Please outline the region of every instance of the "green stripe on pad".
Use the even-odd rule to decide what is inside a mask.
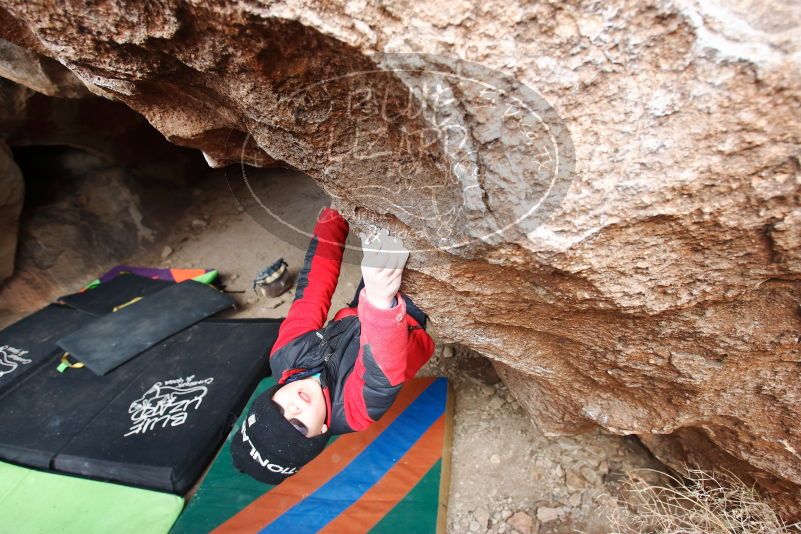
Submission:
[[[373,534],[393,534],[399,532],[409,532],[432,533],[436,532],[442,460],[440,459],[434,465],[404,498],[377,523],[369,532]]]
[[[212,283],[216,279],[218,275],[218,270],[211,270],[207,272],[192,279],[193,280],[207,285]]]

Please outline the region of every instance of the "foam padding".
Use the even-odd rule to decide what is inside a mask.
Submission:
[[[105,377],[96,376],[86,369],[70,369],[62,374],[57,371],[57,353],[50,360],[35,370],[22,386],[16,387],[0,399],[0,459],[42,469],[49,469],[56,455],[96,417],[114,398],[117,394],[144,371],[151,359],[145,357],[137,358]]]
[[[172,282],[161,280],[156,280],[126,273],[120,273],[107,281],[90,289],[86,289],[76,293],[60,297],[57,301],[72,308],[98,316],[109,314],[116,307],[132,301],[133,299],[146,296],[156,292],[172,284]]]
[[[171,337],[104,376],[97,376],[86,369],[69,369],[63,373],[56,372],[56,360],[40,367],[20,386],[0,398],[0,458],[20,464],[182,494],[193,485],[224,437],[251,392],[268,368],[269,351],[277,336],[280,320],[231,320],[205,320]]]
[[[97,280],[98,283],[106,283],[112,279],[122,274],[132,274],[142,277],[157,280],[176,282],[193,279],[200,282],[209,283],[217,278],[217,271],[213,269],[195,268],[160,268],[122,265],[118,265],[101,275]]]
[[[178,516],[183,506],[183,499],[174,495],[38,471],[0,462],[0,530],[30,534],[55,532],[67,534],[134,534],[167,532]]]
[[[94,320],[92,316],[64,306],[54,304],[46,307],[9,326],[0,332],[0,396],[6,393],[21,382],[41,365],[49,361],[62,352],[55,342],[68,332],[82,327]]]
[[[116,311],[105,315],[58,340],[58,345],[98,375],[102,375],[143,352],[161,341],[199,321],[234,305],[233,299],[219,291],[201,283],[189,280],[176,284],[172,284]]]
[[[405,385],[392,407],[382,418],[364,431],[340,436],[332,440],[322,454],[280,485],[274,486],[259,482],[235,469],[230,454],[230,442],[239,435],[233,431],[193,498],[172,529],[172,534],[188,534],[198,532],[392,532],[444,532],[446,504],[450,474],[450,457],[453,409],[449,385],[445,378],[419,378]],[[262,382],[251,400],[274,383],[269,379]]]

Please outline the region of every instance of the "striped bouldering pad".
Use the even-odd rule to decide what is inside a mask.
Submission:
[[[173,534],[204,532],[333,532],[444,532],[450,470],[450,455],[453,407],[447,378],[419,378],[407,384],[389,411],[366,431],[343,435],[331,440],[323,453],[296,474],[277,486],[261,483],[235,470],[230,455],[230,443],[241,421],[235,427],[196,493],[174,527]],[[274,383],[270,378],[262,382],[251,400]]]
[[[36,533],[115,534],[134,534],[167,532],[178,516],[183,506],[183,498],[174,495],[33,470],[5,463],[0,463],[0,532]]]
[[[207,284],[211,283],[218,277],[218,272],[213,269],[181,268],[159,268],[119,265],[114,267],[87,285],[86,289],[92,288],[102,283],[107,283],[121,274],[131,274],[149,279],[167,281],[179,283],[186,280],[193,280]]]

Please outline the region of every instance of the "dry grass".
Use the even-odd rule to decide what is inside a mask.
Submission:
[[[639,534],[643,533],[670,534],[786,534],[801,532],[801,524],[785,525],[767,502],[751,487],[731,473],[710,473],[698,469],[686,468],[680,477],[651,470],[637,470],[629,473],[622,489],[628,506],[617,510],[610,518],[615,532],[621,534]],[[651,481],[660,477],[665,483]]]

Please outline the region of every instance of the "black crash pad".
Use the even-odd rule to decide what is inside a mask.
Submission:
[[[19,384],[33,371],[46,362],[52,360],[63,352],[55,343],[60,337],[93,321],[94,317],[67,307],[54,304],[46,307],[0,331],[0,397],[13,387]]]
[[[104,376],[97,376],[85,369],[70,369],[61,375],[51,366],[40,367],[25,383],[0,399],[0,458],[22,464],[147,488],[183,494],[194,484],[257,383],[269,368],[269,352],[277,336],[280,320],[212,320],[195,324],[153,347]]]
[[[75,309],[98,316],[105,315],[112,312],[115,307],[123,305],[138,297],[144,297],[175,283],[174,282],[152,279],[127,273],[122,273],[114,278],[93,288],[60,297],[57,302]]]
[[[54,355],[51,360],[34,371],[25,382],[0,399],[0,458],[23,465],[43,469],[50,468],[57,452],[64,448],[86,425],[132,381],[142,373],[150,362],[143,358],[137,358],[104,377],[96,375],[86,369],[69,369],[62,374],[57,371],[58,356]]]
[[[55,468],[60,471],[121,482],[184,494],[196,480],[227,433],[250,394],[269,367],[269,352],[277,336],[280,321],[210,321],[197,324],[149,351],[152,364],[55,457]]]
[[[233,299],[221,292],[204,284],[190,280],[168,286],[145,296],[140,300],[99,318],[83,328],[73,332],[58,340],[58,345],[96,374],[103,375],[172,335],[207,317],[234,305]]]

